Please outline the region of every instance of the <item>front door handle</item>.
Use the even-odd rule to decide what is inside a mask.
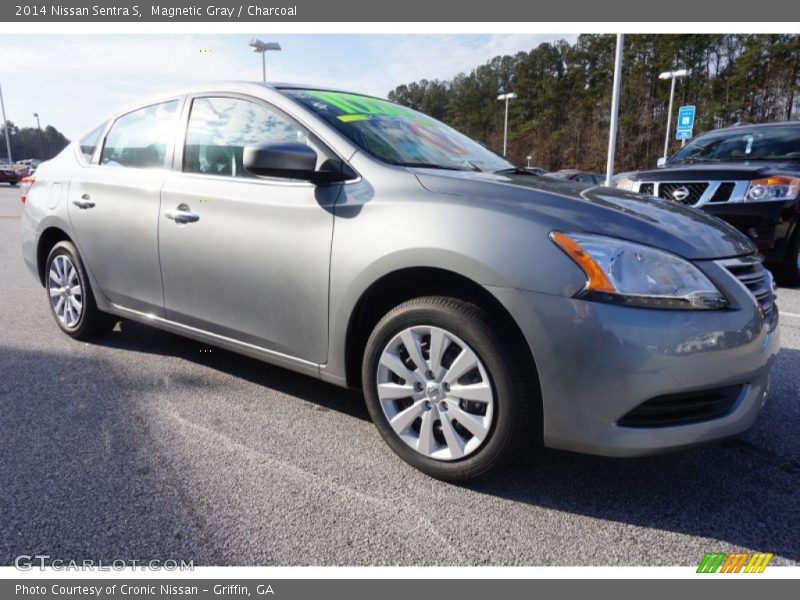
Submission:
[[[166,210],[163,215],[168,219],[172,220],[176,223],[181,224],[192,223],[198,221],[201,217],[196,213],[191,211],[187,204],[181,204],[173,210]]]
[[[91,198],[89,194],[85,193],[79,199],[73,200],[73,205],[81,209],[87,209],[91,208],[95,206],[95,202]]]

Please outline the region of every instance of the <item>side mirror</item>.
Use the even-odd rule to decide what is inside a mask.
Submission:
[[[661,157],[657,159],[657,167],[660,168],[666,165],[667,159],[663,157]]]
[[[295,179],[311,181],[315,179],[317,156],[316,151],[304,144],[287,142],[285,143],[271,143],[249,146],[245,147],[243,153],[243,165],[246,170],[258,176],[262,176]]]

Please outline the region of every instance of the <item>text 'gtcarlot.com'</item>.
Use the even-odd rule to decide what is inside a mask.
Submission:
[[[20,555],[15,558],[14,566],[19,570],[28,571],[35,569],[43,570],[48,569],[59,571],[78,571],[82,570],[99,571],[120,571],[131,568],[144,570],[191,571],[195,568],[192,561],[170,559],[162,560],[138,560],[134,559],[128,560],[119,559],[111,561],[94,560],[88,559],[79,561],[71,560],[54,559],[49,555]]]

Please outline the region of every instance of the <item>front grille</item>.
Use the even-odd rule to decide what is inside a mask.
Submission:
[[[709,202],[725,202],[729,200],[732,194],[735,187],[735,182],[723,182],[719,184],[716,190],[712,196],[709,200]]]
[[[748,290],[755,299],[759,307],[772,330],[776,324],[778,315],[776,304],[776,299],[773,289],[773,280],[771,275],[758,260],[751,259],[735,259],[723,263],[730,273],[736,277]]]
[[[683,425],[711,420],[722,417],[731,411],[740,395],[743,386],[737,385],[699,392],[683,393],[660,396],[644,402],[624,415],[617,423],[621,426],[643,428],[652,428]]]
[[[701,197],[708,187],[708,182],[693,182],[679,183],[670,182],[659,184],[658,194],[660,198],[676,201],[682,204],[689,205],[693,205],[698,202]]]
[[[639,193],[649,195],[653,195],[654,188],[654,184],[652,183],[641,183],[639,189]]]

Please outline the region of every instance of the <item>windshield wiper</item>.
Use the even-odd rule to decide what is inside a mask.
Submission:
[[[476,172],[483,172],[483,169],[476,164],[468,160],[465,160],[465,162],[470,168],[472,170]]]
[[[723,161],[717,158],[688,157],[686,158],[673,161],[669,164],[687,164],[710,163],[718,163]]]
[[[497,170],[492,172],[495,174],[506,174],[513,175],[511,174],[527,175],[536,176],[536,175],[522,168],[518,167],[511,167],[503,169]]]
[[[461,171],[465,171],[470,170],[454,166],[448,166],[434,163],[418,162],[398,162],[397,165],[400,166],[414,168],[426,168],[448,170]]]
[[[800,158],[778,157],[731,157],[723,160],[727,162],[795,162],[800,161]]]

